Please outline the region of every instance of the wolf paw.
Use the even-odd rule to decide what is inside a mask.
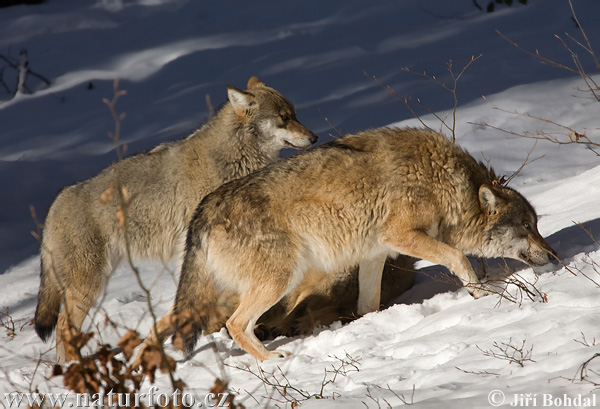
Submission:
[[[275,351],[271,351],[269,354],[269,355],[268,359],[275,358],[284,358],[288,356],[292,355],[292,353],[284,350],[277,350]]]
[[[468,290],[471,295],[472,295],[474,299],[478,299],[491,294],[490,292],[480,288],[472,288]]]

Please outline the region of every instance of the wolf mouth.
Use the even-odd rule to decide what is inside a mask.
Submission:
[[[288,141],[284,141],[285,146],[288,147],[300,150],[300,149],[304,149],[309,146],[297,145],[292,143]]]
[[[534,259],[526,252],[522,252],[519,254],[519,258],[523,261],[530,266],[542,266],[548,263],[550,261],[548,260],[542,260],[542,259],[538,257]]]

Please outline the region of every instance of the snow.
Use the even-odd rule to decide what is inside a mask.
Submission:
[[[28,232],[35,229],[28,206],[33,204],[41,221],[59,188],[94,175],[116,159],[111,140],[105,134],[114,127],[102,98],[110,98],[115,77],[127,92],[116,108],[126,113],[122,133],[130,154],[151,148],[159,143],[185,136],[207,118],[206,94],[216,107],[225,100],[225,84],[242,87],[252,74],[284,93],[296,106],[299,119],[326,141],[333,135],[374,127],[419,125],[402,103],[362,73],[374,76],[402,97],[418,97],[442,118],[452,111],[453,96],[432,81],[400,70],[404,67],[451,81],[444,63],[452,58],[456,73],[474,56],[484,54],[463,75],[458,83],[457,142],[480,160],[488,160],[499,174],[512,175],[532,148],[531,159],[543,157],[524,167],[510,184],[528,198],[539,214],[539,229],[565,263],[533,269],[509,262],[516,276],[533,284],[548,299],[526,297],[512,284],[508,290],[522,299],[515,304],[494,296],[473,300],[464,289],[439,281],[439,268],[423,261],[415,286],[397,300],[398,304],[347,324],[318,328],[312,336],[274,339],[269,345],[293,352],[291,357],[263,362],[262,370],[309,394],[317,394],[345,361],[342,372],[323,388],[323,398],[302,401],[302,408],[354,408],[401,407],[405,401],[418,408],[488,408],[505,398],[503,405],[560,407],[600,405],[595,385],[579,380],[580,365],[599,352],[600,292],[600,250],[578,223],[597,236],[600,229],[600,160],[584,144],[562,145],[516,137],[486,125],[518,133],[569,132],[526,115],[554,121],[599,141],[599,103],[577,89],[585,86],[578,75],[541,64],[499,37],[496,28],[520,45],[566,65],[573,64],[570,55],[553,35],[580,37],[565,0],[531,1],[487,13],[478,11],[471,1],[449,2],[440,0],[384,2],[346,1],[260,2],[243,3],[172,0],[109,0],[89,2],[49,0],[41,5],[3,8],[0,17],[0,53],[14,58],[26,47],[31,69],[53,80],[48,88],[31,76],[27,82],[33,93],[13,97],[0,86],[0,183],[3,189],[0,210],[0,307],[7,307],[17,329],[13,338],[0,326],[0,401],[12,391],[66,392],[61,377],[50,378],[54,339],[44,345],[27,322],[33,317],[39,283],[39,246]],[[259,374],[256,361],[237,347],[224,331],[213,336],[218,353],[202,338],[192,359],[186,361],[168,342],[167,351],[179,360],[177,375],[199,399],[207,394],[216,376],[224,377],[246,407],[287,407],[278,394],[240,366]],[[93,342],[116,344],[127,327],[147,334],[151,325],[144,296],[127,266],[121,265],[85,325],[100,335]],[[138,264],[158,315],[168,311],[176,286],[176,268],[145,261]],[[574,0],[574,8],[593,46],[600,52],[599,3],[595,0]],[[522,366],[488,355],[500,352],[494,345],[513,345],[529,356]],[[600,81],[591,57],[571,42],[587,72]],[[1,79],[10,87],[16,86],[16,71],[6,68]],[[424,122],[440,130],[439,121],[417,106]],[[159,375],[156,385],[163,391],[170,390],[168,378]],[[108,315],[118,329],[104,325]],[[599,363],[592,361],[588,369],[597,371]],[[488,268],[499,272],[496,260]],[[589,379],[600,383],[590,370]]]

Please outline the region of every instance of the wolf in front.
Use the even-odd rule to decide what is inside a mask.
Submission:
[[[78,358],[68,341],[73,329],[79,330],[89,310],[102,291],[115,268],[125,255],[127,239],[134,258],[151,258],[165,261],[182,259],[186,231],[195,209],[202,198],[223,183],[239,178],[276,161],[282,148],[305,148],[316,142],[317,137],[297,120],[293,105],[275,89],[266,86],[257,77],[251,77],[245,90],[227,86],[229,101],[202,127],[185,139],[161,145],[148,152],[135,155],[112,165],[93,178],[65,188],[60,192],[50,208],[46,219],[41,248],[41,281],[35,317],[35,330],[45,341],[57,325],[56,345],[58,363]],[[127,195],[127,229],[122,228],[115,217],[119,204]],[[103,193],[115,190],[114,198],[107,194],[103,204],[99,200]]]
[[[402,254],[431,261],[445,266],[458,277],[475,298],[486,294],[465,254],[486,257],[510,257],[535,266],[550,262],[555,253],[537,231],[537,214],[524,197],[514,190],[497,184],[495,174],[463,150],[438,133],[416,129],[385,129],[368,131],[342,137],[225,185],[205,197],[198,207],[189,227],[182,270],[175,302],[175,314],[189,311],[196,319],[192,331],[179,331],[189,352],[193,348],[199,333],[220,328],[219,317],[207,313],[206,305],[219,305],[224,294],[237,294],[239,305],[225,323],[230,334],[240,347],[260,360],[289,355],[284,351],[268,351],[255,335],[253,329],[260,316],[298,286],[308,271],[335,272],[359,264],[359,281],[358,313],[363,314],[378,309],[380,301],[382,266],[389,255]]]

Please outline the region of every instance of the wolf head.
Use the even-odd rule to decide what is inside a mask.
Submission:
[[[292,104],[276,90],[266,86],[257,77],[253,76],[248,80],[247,90],[241,90],[231,86],[227,86],[229,100],[236,114],[245,122],[252,122],[257,128],[264,139],[261,143],[265,146],[277,151],[285,147],[299,149],[308,147],[317,141],[317,136],[296,119],[296,113]]]
[[[537,216],[533,208],[525,198],[517,192],[507,187],[502,187],[483,185],[479,189],[479,199],[481,210],[486,216],[486,225],[482,252],[485,257],[506,257],[520,260],[532,266],[540,266],[556,259],[556,253],[537,231]]]

